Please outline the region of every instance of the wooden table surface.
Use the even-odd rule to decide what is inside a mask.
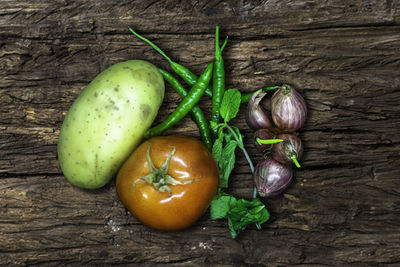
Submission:
[[[0,265],[129,265],[216,266],[292,266],[349,266],[400,265],[400,4],[398,0],[300,1],[261,0],[251,1],[180,1],[174,0],[62,1],[0,0]],[[56,156],[58,136],[63,119],[72,102],[95,76],[112,64],[129,59],[145,59],[160,67],[171,70],[162,57],[128,31],[128,25],[158,44],[173,59],[199,74],[207,63],[213,59],[215,25],[221,26],[221,37],[230,36],[224,53],[228,88],[236,87],[245,92],[262,86],[286,83],[293,85],[306,99],[309,112],[306,124],[299,133],[306,147],[301,169],[295,171],[295,181],[284,194],[272,199],[262,199],[273,216],[259,231],[252,225],[235,239],[230,238],[226,220],[210,221],[208,212],[189,229],[177,232],[161,232],[147,228],[130,215],[117,198],[114,180],[103,188],[92,191],[79,189],[68,183],[61,173]],[[242,154],[238,151],[236,165],[230,181],[229,192],[238,197],[250,198],[253,184],[250,170]],[[252,145],[252,131],[245,125],[243,105],[239,114],[232,123],[241,128],[252,159],[256,162],[262,158]],[[155,123],[161,122],[176,106],[180,97],[167,85],[165,99]],[[165,134],[182,133],[198,137],[197,128],[190,118],[185,119]],[[209,116],[210,101],[202,101],[201,105]]]

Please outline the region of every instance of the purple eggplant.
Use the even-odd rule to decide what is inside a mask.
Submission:
[[[293,162],[299,169],[300,165],[297,161],[302,157],[303,151],[303,147],[302,142],[300,138],[293,134],[280,134],[276,137],[284,141],[273,145],[271,152],[273,159],[283,164],[287,164]]]
[[[271,111],[272,119],[275,124],[277,128],[284,132],[294,132],[304,125],[307,115],[307,110],[305,101],[301,95],[294,89],[288,85],[283,85],[279,90],[274,93],[271,100]]]
[[[268,128],[272,126],[272,124],[269,118],[269,116],[266,110],[260,106],[260,102],[262,99],[266,94],[266,92],[259,90],[253,94],[249,102],[248,103],[245,116],[246,121],[248,125],[251,129],[256,130],[266,128]]]
[[[288,187],[292,180],[293,174],[292,170],[291,165],[287,164],[282,164],[278,162],[270,157],[269,157],[257,163],[253,176],[254,180],[258,194],[263,197],[269,197],[278,195]]]

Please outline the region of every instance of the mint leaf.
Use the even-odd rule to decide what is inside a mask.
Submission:
[[[243,199],[239,199],[239,200],[232,196],[225,193],[219,193],[214,199],[211,203],[210,212],[212,220],[227,218],[228,222],[229,231],[232,238],[236,238],[238,234],[246,228],[250,224],[254,223],[259,229],[261,224],[265,223],[270,217],[270,215],[264,204],[257,198],[250,201]]]
[[[241,94],[239,90],[235,89],[230,89],[226,91],[225,91],[222,102],[220,108],[220,114],[226,123],[235,117],[236,117],[237,113],[238,113],[241,101]]]
[[[227,216],[231,206],[233,204],[237,201],[234,197],[223,193],[222,193],[215,196],[211,203],[210,210],[210,218],[213,220],[224,218]]]
[[[228,225],[232,238],[234,238],[250,224],[253,223],[260,227],[260,225],[266,222],[270,218],[270,214],[265,207],[265,205],[257,198],[250,201],[246,201],[248,200],[242,199],[238,200],[230,205],[230,209],[227,214],[228,218]]]
[[[223,137],[221,134],[215,141],[212,148],[212,155],[214,159],[217,163],[218,164],[221,158],[223,150]]]
[[[232,171],[234,167],[235,161],[235,150],[237,146],[237,142],[234,140],[230,140],[223,149],[221,157],[219,162],[218,162],[220,181],[220,188],[227,188],[228,186],[228,182],[230,174]]]

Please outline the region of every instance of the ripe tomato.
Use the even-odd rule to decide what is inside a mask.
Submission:
[[[121,168],[117,176],[116,183],[117,193],[121,201],[133,215],[146,225],[159,230],[178,230],[188,227],[201,217],[208,207],[217,191],[219,181],[218,168],[212,156],[203,143],[194,138],[181,135],[163,136],[151,138],[140,145],[131,155]],[[167,185],[163,179],[168,179],[168,174],[171,178]],[[151,171],[152,163],[155,168]],[[161,171],[164,167],[165,173]]]

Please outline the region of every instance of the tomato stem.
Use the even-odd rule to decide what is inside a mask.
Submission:
[[[150,169],[150,173],[147,175],[136,180],[132,185],[131,191],[133,190],[136,183],[140,181],[143,181],[153,185],[159,192],[168,192],[171,197],[172,191],[169,185],[182,185],[191,183],[198,180],[194,179],[194,180],[179,181],[175,179],[169,175],[167,173],[169,166],[170,161],[172,157],[175,153],[176,149],[174,146],[170,146],[172,149],[171,153],[168,154],[167,158],[158,170],[153,163],[150,156],[150,150],[151,144],[149,144],[146,155],[147,159]]]

